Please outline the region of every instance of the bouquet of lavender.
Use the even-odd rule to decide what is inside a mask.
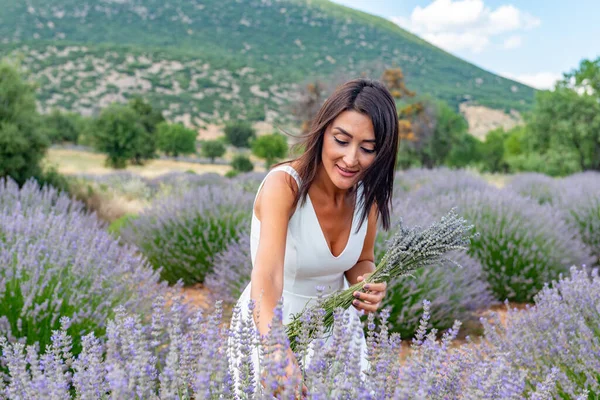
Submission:
[[[353,292],[362,291],[365,284],[370,283],[390,282],[402,276],[407,275],[419,268],[439,264],[444,260],[460,266],[455,261],[447,259],[444,255],[455,250],[465,250],[474,236],[473,231],[474,226],[469,224],[452,209],[446,216],[442,217],[440,222],[434,223],[426,229],[416,226],[410,229],[405,227],[400,218],[396,233],[388,242],[387,250],[372,274],[368,275],[366,279],[345,290],[333,293],[311,308],[312,312],[316,308],[324,309],[323,324],[326,333],[331,332],[334,320],[334,311],[341,306],[344,310],[350,307],[354,299]],[[300,313],[294,315],[291,322],[286,326],[286,331],[292,350],[297,351],[299,335],[302,331],[302,315],[307,312],[306,308]],[[315,334],[314,330],[309,329],[309,340],[314,338]]]

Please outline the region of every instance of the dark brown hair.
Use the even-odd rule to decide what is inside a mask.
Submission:
[[[301,179],[301,185],[296,194],[295,205],[300,201],[305,204],[308,191],[316,176],[318,168],[321,162],[323,140],[326,129],[340,113],[351,110],[359,112],[370,118],[374,129],[376,157],[374,161],[359,177],[359,183],[362,182],[363,190],[362,199],[357,199],[357,206],[362,206],[362,213],[357,230],[358,231],[367,217],[373,203],[377,204],[378,216],[382,222],[383,229],[389,230],[390,226],[391,202],[398,145],[398,115],[394,99],[385,86],[379,81],[361,78],[349,81],[337,87],[333,94],[328,97],[313,120],[309,132],[301,136],[300,142],[295,145],[304,149],[304,153],[294,161],[299,161],[298,173]]]

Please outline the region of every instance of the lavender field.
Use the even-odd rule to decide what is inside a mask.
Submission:
[[[109,224],[78,200],[30,181],[22,189],[8,179],[0,183],[0,399],[187,399],[272,398],[267,389],[256,391],[249,350],[263,340],[266,349],[276,349],[287,340],[278,309],[270,337],[259,339],[246,320],[238,332],[228,332],[230,318],[240,318],[241,312],[233,305],[251,277],[249,236],[252,201],[264,173],[250,173],[229,179],[216,174],[175,173],[151,179],[125,174],[79,177],[71,183],[90,198],[130,198],[142,204],[135,213],[124,213]],[[335,313],[334,346],[325,350],[322,337],[313,341],[316,356],[302,371],[310,399],[600,399],[600,194],[600,173],[585,172],[558,179],[538,174],[513,175],[501,189],[469,171],[442,169],[414,169],[397,173],[393,206],[394,224],[428,227],[453,208],[473,225],[477,234],[468,251],[451,254],[457,264],[434,265],[392,283],[380,315],[364,317],[363,323],[369,349],[370,370],[363,375],[357,367],[361,356],[352,350],[352,329],[342,309]],[[263,369],[266,388],[276,388],[285,367],[265,353]],[[210,306],[204,308],[193,305],[180,289],[202,285]],[[237,365],[228,364],[228,337],[242,337],[240,351],[248,356]],[[378,232],[375,258],[381,258],[394,231]],[[278,398],[293,399],[296,382],[291,380],[278,393]],[[322,330],[318,312],[305,316],[312,328]],[[484,311],[506,307],[506,323],[501,322],[498,313]],[[233,387],[232,373],[236,369],[245,385]],[[296,353],[301,365],[308,349],[301,346]],[[402,342],[410,341],[410,352],[401,358]],[[519,311],[508,304],[521,304]]]

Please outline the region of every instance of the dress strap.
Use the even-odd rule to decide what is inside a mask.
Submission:
[[[292,166],[288,165],[279,165],[268,172],[261,182],[258,189],[257,190],[253,204],[253,211],[254,209],[254,205],[258,196],[258,194],[267,178],[272,172],[278,171],[282,171],[286,172],[292,176],[296,181],[296,182],[299,188],[301,184],[301,179],[299,175],[295,169]]]

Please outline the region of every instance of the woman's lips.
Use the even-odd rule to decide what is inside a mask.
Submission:
[[[358,171],[352,172],[347,172],[342,169],[338,166],[336,165],[337,168],[340,174],[345,177],[351,177],[357,174]]]

